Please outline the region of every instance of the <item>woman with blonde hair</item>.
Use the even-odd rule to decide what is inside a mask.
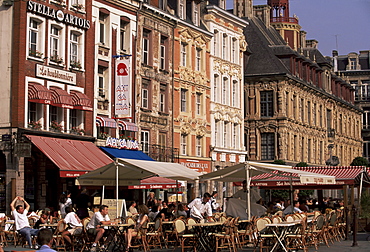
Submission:
[[[138,206],[138,212],[139,214],[136,225],[134,229],[128,229],[126,235],[125,233],[125,238],[127,246],[126,247],[126,251],[129,251],[131,244],[132,237],[139,235],[141,234],[139,233],[142,226],[149,221],[148,214],[149,214],[149,210],[147,206],[143,204],[142,204]]]

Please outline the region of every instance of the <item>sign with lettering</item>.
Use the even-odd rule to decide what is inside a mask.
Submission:
[[[76,85],[76,74],[71,72],[66,71],[38,64],[36,66],[36,76],[39,77],[48,79],[52,80],[66,83]]]
[[[118,58],[116,61],[115,85],[115,115],[120,118],[131,117],[131,95],[130,86],[131,88],[130,81],[130,58],[119,60]]]
[[[120,139],[111,137],[108,137],[106,140],[106,147],[116,148],[121,149],[126,149],[137,150],[139,149],[139,145],[137,141],[137,140]]]
[[[48,18],[53,19],[59,22],[66,23],[64,24],[75,26],[79,28],[86,29],[86,30],[90,28],[90,21],[68,13],[64,13],[62,9],[55,9],[45,5],[41,3],[37,3],[32,1],[28,1],[27,4],[27,10],[34,13],[44,16]]]
[[[211,172],[210,167],[210,161],[201,160],[185,159],[180,159],[180,164],[185,166],[189,168],[197,170],[199,172]]]

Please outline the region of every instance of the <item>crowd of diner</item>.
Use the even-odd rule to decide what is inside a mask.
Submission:
[[[181,219],[187,225],[190,218],[194,223],[215,222],[223,222],[238,229],[236,221],[241,221],[239,216],[228,216],[221,202],[217,202],[217,192],[206,193],[200,198],[196,198],[187,203],[177,202],[170,202],[156,198],[154,192],[150,192],[144,203],[132,201],[127,205],[127,217],[108,216],[108,206],[104,205],[93,208],[84,188],[77,203],[72,202],[70,191],[63,192],[59,199],[59,209],[57,210],[47,208],[36,212],[30,211],[30,206],[24,198],[17,196],[10,204],[12,215],[9,220],[3,220],[2,231],[12,226],[14,233],[9,232],[5,235],[13,237],[13,242],[34,249],[42,246],[49,251],[54,251],[62,245],[65,249],[74,251],[80,242],[84,242],[81,250],[100,251],[107,251],[112,241],[116,241],[117,230],[108,227],[118,226],[124,223],[129,223],[129,219],[133,221],[131,226],[127,225],[127,229],[120,233],[124,246],[121,250],[128,251],[134,249],[133,241],[138,237],[142,237],[145,228],[145,236],[149,231],[149,222],[154,225],[152,232],[157,232],[156,222],[166,223]],[[277,215],[283,220],[285,216],[289,216],[293,214],[301,214],[306,217],[313,215],[328,214],[328,209],[338,211],[338,217],[343,215],[339,213],[343,210],[343,201],[325,198],[321,203],[314,199],[296,198],[291,204],[290,199],[276,198],[266,203],[255,189],[250,191],[251,202],[260,206],[260,211],[258,215],[254,215],[249,222],[255,226],[255,221],[261,217],[273,219]],[[53,242],[46,240],[38,243],[40,231],[46,228],[59,238]],[[240,238],[239,242],[244,241],[245,246],[263,246],[256,237],[250,233],[246,237]],[[234,194],[231,197],[246,201],[245,186]],[[146,250],[148,243],[142,241],[141,246]],[[229,246],[238,246],[229,242]],[[6,236],[4,245],[9,239]]]

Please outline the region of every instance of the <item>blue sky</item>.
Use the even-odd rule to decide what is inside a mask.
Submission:
[[[307,39],[315,39],[319,42],[318,47],[324,56],[331,56],[333,50],[338,50],[339,55],[345,55],[351,52],[358,52],[361,50],[370,50],[370,0],[290,0],[290,16],[297,15],[299,19],[299,23],[303,30],[307,32]],[[254,0],[254,5],[259,5],[266,4],[268,0]],[[228,7],[233,8],[229,4],[230,0],[228,0]]]

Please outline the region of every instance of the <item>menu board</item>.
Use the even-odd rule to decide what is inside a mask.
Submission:
[[[112,219],[120,217],[126,217],[127,215],[126,204],[125,199],[118,199],[118,217],[117,214],[117,208],[116,199],[103,199],[102,204],[103,205],[107,205],[108,207],[108,214],[111,220]]]

